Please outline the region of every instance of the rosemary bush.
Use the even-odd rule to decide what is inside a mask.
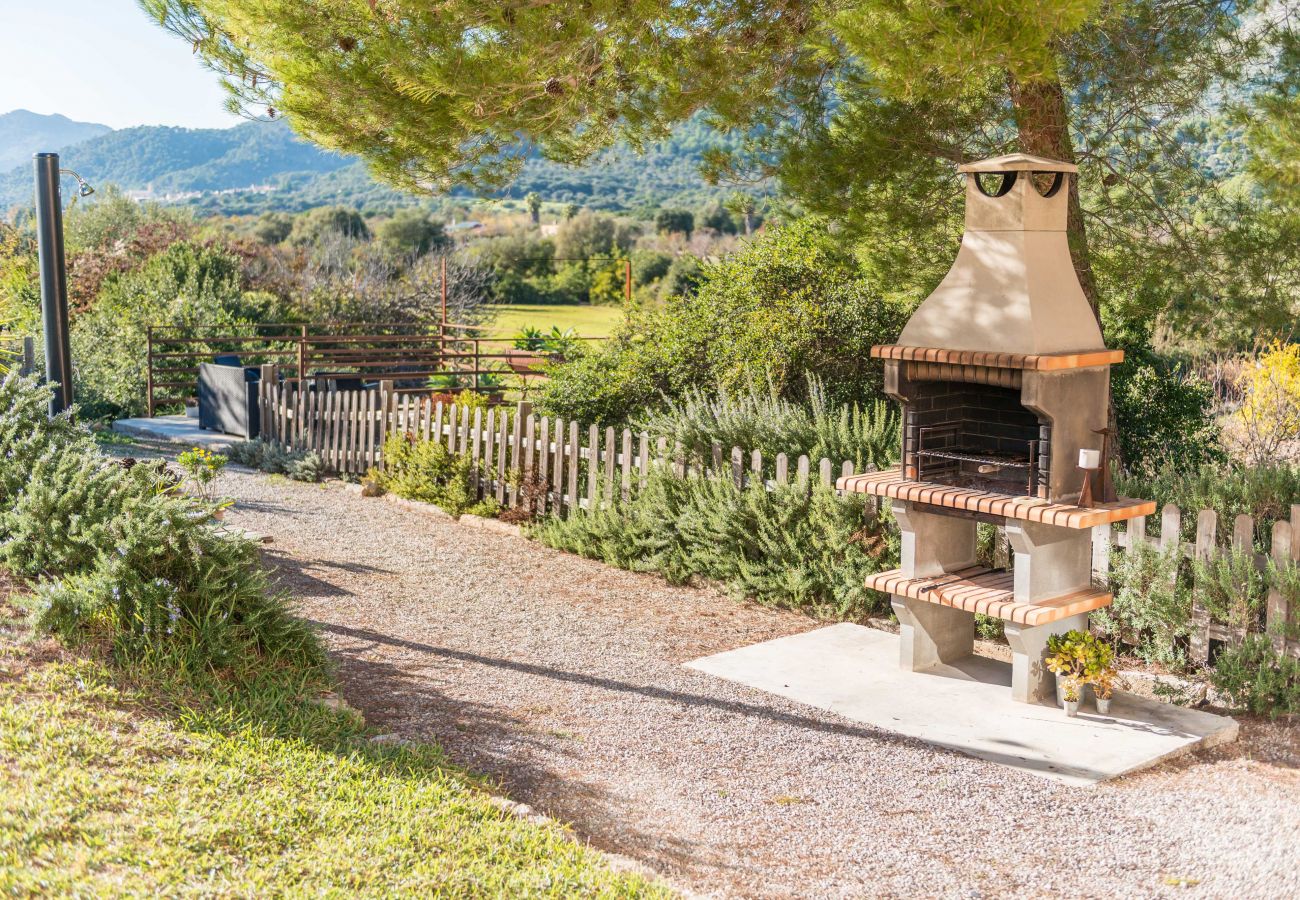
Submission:
[[[831,404],[821,381],[812,374],[807,375],[808,403],[798,403],[781,397],[770,383],[765,392],[751,386],[748,390],[736,393],[720,390],[715,395],[698,388],[686,391],[681,399],[669,400],[664,408],[637,421],[637,427],[668,441],[669,446],[680,444],[690,459],[709,461],[715,441],[728,453],[732,447],[760,451],[770,472],[778,453],[784,453],[792,459],[806,453],[813,462],[825,456],[837,465],[851,459],[859,470],[869,464],[882,468],[896,462],[899,444],[900,415],[891,403],[881,400],[871,402],[868,406]]]
[[[1276,651],[1266,635],[1248,634],[1240,645],[1226,648],[1217,656],[1211,680],[1216,688],[1226,694],[1234,705],[1258,714],[1277,715],[1287,713],[1300,713],[1300,660]]]
[[[1233,547],[1220,552],[1208,560],[1193,560],[1195,594],[1212,618],[1225,623],[1234,628],[1255,628],[1262,623],[1265,596],[1267,588],[1265,576],[1256,566],[1253,553]]]
[[[308,482],[317,482],[323,477],[325,467],[324,460],[315,451],[292,451],[272,442],[258,438],[253,440],[236,443],[227,450],[227,455],[232,462],[272,474],[282,474],[293,480]]]
[[[255,544],[216,529],[204,505],[178,491],[162,469],[141,465],[127,468],[103,456],[88,432],[64,417],[47,420],[48,391],[32,380],[10,376],[0,383],[0,564],[17,574],[37,579],[38,624],[70,640],[106,634],[120,653],[171,659],[183,666],[249,666],[269,657],[307,672],[323,665],[322,649],[306,625],[288,614],[281,596],[269,592]]]
[[[1114,597],[1112,605],[1091,613],[1091,624],[1117,644],[1130,644],[1142,659],[1176,668],[1182,668],[1186,662],[1185,639],[1189,632],[1192,597],[1185,580],[1179,576],[1182,558],[1178,548],[1172,547],[1165,551],[1150,543],[1142,543],[1116,557],[1110,580]]]
[[[895,565],[898,551],[897,537],[876,523],[867,523],[863,497],[838,497],[829,486],[789,484],[770,491],[757,484],[739,489],[729,477],[707,476],[679,478],[659,468],[628,499],[612,498],[594,510],[575,512],[567,519],[549,519],[531,532],[545,544],[632,570],[655,572],[678,584],[697,578],[721,583],[732,595],[771,605],[802,609],[819,616],[861,618],[881,608],[881,599],[862,585],[867,575]]]

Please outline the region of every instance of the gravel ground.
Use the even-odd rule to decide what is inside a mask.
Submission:
[[[1239,742],[1093,788],[1071,787],[932,747],[681,667],[700,656],[817,627],[801,615],[734,603],[708,590],[684,589],[547,549],[530,541],[419,516],[379,500],[362,499],[336,483],[316,486],[230,471],[218,487],[239,501],[227,521],[273,535],[266,555],[338,656],[343,695],[382,731],[439,741],[462,764],[495,777],[508,795],[569,823],[588,842],[645,864],[683,891],[715,897],[856,896],[1282,897],[1300,894],[1300,725],[1247,721]]]

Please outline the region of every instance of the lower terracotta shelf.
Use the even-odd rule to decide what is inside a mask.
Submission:
[[[901,570],[892,570],[869,576],[866,580],[866,587],[885,593],[898,595],[1002,619],[1009,622],[1030,626],[1043,625],[1109,605],[1113,599],[1111,593],[1091,588],[1032,603],[1021,603],[1014,600],[1012,571],[973,567],[941,576],[911,579],[904,578]]]

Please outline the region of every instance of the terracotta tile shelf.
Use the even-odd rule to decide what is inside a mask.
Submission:
[[[1090,588],[1031,603],[1016,603],[1013,594],[1013,575],[1011,571],[974,567],[935,577],[905,579],[900,569],[883,572],[866,578],[866,586],[871,589],[985,615],[1028,626],[1043,625],[1109,605],[1112,600],[1112,594],[1098,589]]]
[[[947,364],[954,365],[1041,371],[1052,371],[1117,364],[1124,360],[1123,350],[1106,350],[1044,354],[1026,354],[985,351],[955,350],[897,345],[874,345],[870,352],[873,357],[884,359]]]
[[[1123,498],[1116,502],[1086,508],[1066,503],[1055,503],[1027,496],[1016,497],[984,491],[904,479],[898,467],[884,471],[840,477],[836,485],[842,491],[868,494],[1013,520],[1037,522],[1066,528],[1083,529],[1153,514],[1156,508],[1156,502]]]

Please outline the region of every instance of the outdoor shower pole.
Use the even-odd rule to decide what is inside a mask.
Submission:
[[[52,418],[72,405],[72,376],[68,321],[67,287],[61,202],[59,182],[59,157],[57,153],[44,152],[33,155],[36,192],[36,217],[42,313],[45,348],[46,379],[54,386],[49,403],[49,413]]]

